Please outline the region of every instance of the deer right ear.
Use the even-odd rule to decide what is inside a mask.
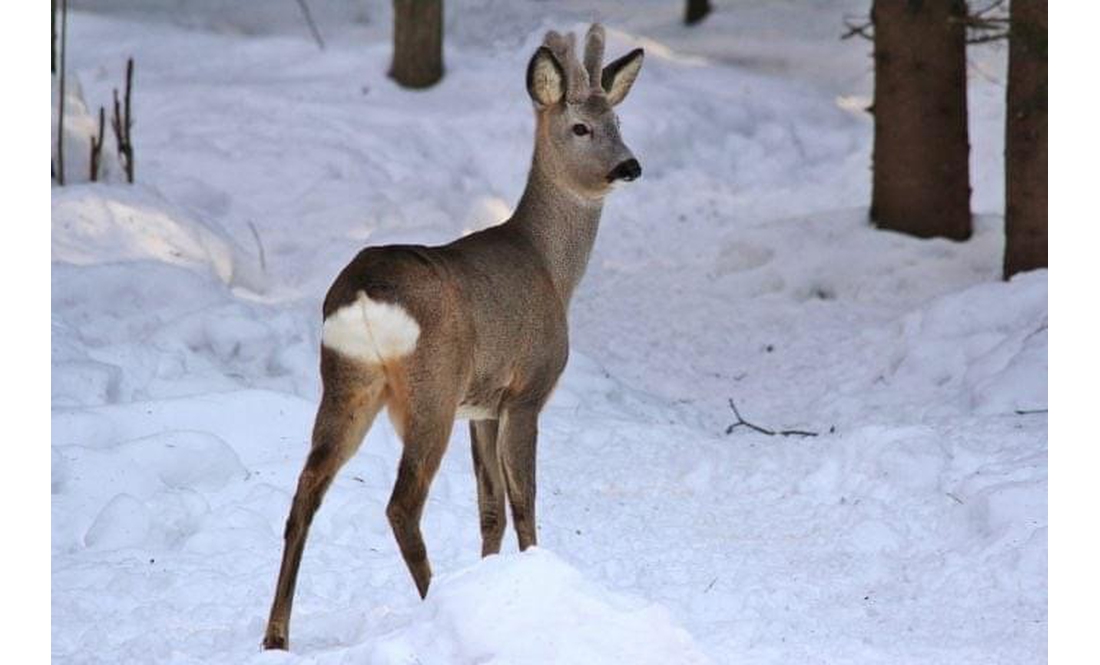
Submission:
[[[640,70],[644,57],[644,49],[638,48],[608,65],[602,70],[601,83],[609,102],[612,106],[619,104],[625,97],[630,90]]]
[[[563,69],[549,48],[541,45],[531,59],[527,69],[526,82],[528,91],[531,97],[540,108],[545,108],[560,102],[565,93],[565,78]]]

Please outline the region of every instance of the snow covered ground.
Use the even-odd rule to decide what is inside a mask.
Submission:
[[[80,184],[52,189],[52,647],[56,663],[146,663],[1032,663],[1046,661],[1047,626],[1047,274],[1043,270],[1000,283],[1003,52],[973,50],[971,88],[975,237],[968,242],[923,241],[868,228],[870,130],[868,45],[837,41],[843,15],[866,11],[865,3],[725,3],[697,29],[678,26],[679,3],[448,1],[447,76],[429,92],[404,92],[388,81],[388,2],[310,2],[329,47],[318,51],[289,1],[254,13],[212,10],[224,3],[85,1],[70,15],[68,59],[90,112],[107,103],[134,54],[136,184]],[[258,651],[282,548],[281,532],[316,406],[320,302],[335,273],[365,244],[444,241],[505,218],[525,183],[533,123],[522,79],[527,59],[547,27],[580,29],[592,17],[607,22],[611,55],[641,44],[649,57],[621,116],[624,136],[646,173],[610,197],[590,270],[573,303],[571,363],[542,420],[539,467],[540,548],[519,555],[509,534],[504,554],[481,562],[474,483],[465,428],[459,426],[429,499],[423,529],[437,577],[426,602],[419,601],[383,512],[395,474],[400,442],[383,417],[337,479],[314,523],[300,575],[288,654]],[[771,437],[737,426],[729,400],[755,425],[819,432],[817,437]]]

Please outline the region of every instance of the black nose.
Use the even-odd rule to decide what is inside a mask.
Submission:
[[[620,179],[627,181],[631,181],[641,176],[642,170],[640,164],[636,159],[632,158],[621,163],[610,172],[607,177],[608,182],[613,182]]]

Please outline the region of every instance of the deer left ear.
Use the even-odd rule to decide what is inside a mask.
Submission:
[[[609,64],[602,70],[601,84],[606,94],[609,103],[614,106],[620,103],[626,96],[630,90],[641,68],[644,58],[644,49],[638,48]]]
[[[528,66],[526,80],[528,91],[534,102],[541,108],[549,107],[558,103],[565,96],[565,76],[564,71],[551,50],[544,46],[540,46],[531,59]]]

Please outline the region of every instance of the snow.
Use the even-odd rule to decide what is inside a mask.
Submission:
[[[106,103],[133,54],[136,183],[73,184],[52,191],[52,647],[55,662],[457,663],[620,662],[1032,663],[1045,661],[1047,638],[1047,273],[1040,270],[1001,282],[1003,49],[972,51],[971,106],[975,235],[968,243],[916,239],[868,227],[870,125],[868,45],[837,41],[843,15],[867,10],[859,2],[724,4],[697,29],[678,26],[678,4],[448,2],[447,73],[440,86],[419,93],[400,90],[387,79],[389,3],[309,2],[329,48],[317,50],[291,2],[247,12],[208,1],[134,3],[102,0],[72,3],[68,60],[88,108]],[[283,526],[317,406],[321,298],[336,273],[366,244],[445,241],[506,218],[524,185],[533,125],[522,71],[546,28],[581,30],[592,17],[606,21],[611,58],[641,44],[648,57],[630,97],[619,107],[624,137],[646,174],[609,198],[592,262],[572,305],[570,363],[539,425],[539,548],[518,554],[510,530],[502,554],[481,561],[475,489],[465,427],[458,427],[429,498],[422,526],[436,577],[425,602],[418,598],[384,517],[401,443],[383,417],[336,480],[312,526],[292,617],[290,654],[258,651],[281,554]],[[732,424],[731,398],[746,419],[765,428],[817,431],[818,437],[768,436]]]
[[[646,602],[602,589],[555,555],[533,547],[524,553],[489,557],[470,568],[439,580],[428,601],[416,611],[410,624],[381,639],[366,661],[384,663],[532,663],[563,664],[572,663],[707,663],[706,658],[697,651],[687,633],[670,619],[667,610]],[[518,639],[500,639],[513,635]]]

